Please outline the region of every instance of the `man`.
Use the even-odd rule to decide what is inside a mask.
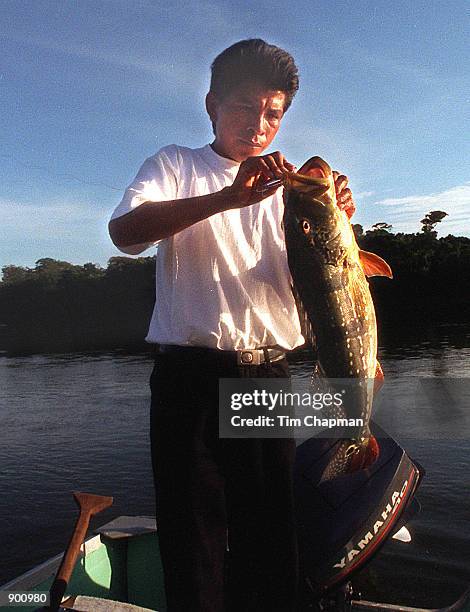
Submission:
[[[292,473],[295,445],[291,439],[218,439],[218,379],[224,377],[289,377],[285,352],[304,343],[292,294],[282,229],[282,190],[275,187],[259,189],[270,179],[296,169],[279,151],[263,155],[275,136],[298,88],[298,73],[293,59],[288,53],[259,39],[240,41],[215,58],[206,106],[216,138],[210,145],[197,149],[169,145],[145,162],[112,217],[109,227],[113,241],[123,252],[136,253],[158,243],[156,267],[157,297],[147,340],[157,344],[158,352],[152,378],[151,436],[159,534],[169,612],[276,611],[288,612],[296,608],[297,554],[293,514]],[[339,205],[351,213],[354,208],[346,177],[335,174]],[[228,533],[228,572],[224,571]]]

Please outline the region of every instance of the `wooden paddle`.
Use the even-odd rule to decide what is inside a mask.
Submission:
[[[81,545],[85,538],[91,517],[112,505],[113,501],[112,497],[102,496],[78,492],[74,492],[73,495],[79,507],[80,512],[72,535],[67,547],[53,583],[50,589],[50,602],[49,607],[45,608],[48,612],[56,612],[59,608],[69,580],[72,574],[77,558],[79,554]]]

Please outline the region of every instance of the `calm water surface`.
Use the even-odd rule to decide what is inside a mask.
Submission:
[[[81,490],[114,496],[114,505],[93,520],[94,527],[122,514],[155,514],[148,434],[148,381],[153,364],[149,355],[129,355],[116,353],[41,355],[11,358],[0,357],[0,546],[0,585],[64,549],[76,516],[76,508],[70,491]],[[470,404],[462,393],[455,399],[452,389],[444,396],[451,408],[438,413],[435,405],[426,415],[417,397],[428,397],[428,387],[418,387],[421,393],[410,403],[410,388],[434,378],[470,378],[470,325],[436,328],[415,339],[411,333],[403,337],[385,333],[386,343],[380,350],[380,358],[387,380],[403,386],[402,397],[396,407],[399,436],[395,435],[411,456],[425,467],[426,475],[418,494],[423,509],[409,526],[413,539],[411,543],[390,542],[354,583],[365,598],[424,607],[439,607],[451,603],[470,583]],[[311,368],[310,363],[301,360],[292,363],[291,370],[294,377],[307,377]]]

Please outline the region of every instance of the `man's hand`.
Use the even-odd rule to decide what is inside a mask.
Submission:
[[[266,155],[250,157],[241,163],[238,173],[233,183],[230,187],[225,188],[226,192],[233,201],[231,208],[241,208],[258,202],[274,194],[279,187],[277,186],[261,190],[260,187],[268,181],[274,178],[282,178],[286,171],[296,171],[295,166],[288,162],[281,152],[277,151]]]
[[[337,204],[340,209],[345,211],[348,217],[351,218],[355,211],[356,207],[353,199],[351,190],[347,188],[348,182],[348,177],[344,175],[340,174],[336,171],[333,171],[333,175],[335,183],[336,194],[337,200]]]

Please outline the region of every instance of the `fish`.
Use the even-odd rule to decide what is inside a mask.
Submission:
[[[377,327],[374,306],[367,277],[379,275],[393,278],[391,268],[383,259],[358,247],[349,218],[337,205],[333,173],[327,162],[318,156],[310,158],[297,172],[287,172],[284,177],[284,209],[283,222],[288,262],[293,282],[292,288],[304,337],[315,346],[318,361],[317,368],[327,379],[354,379],[358,381],[349,388],[339,417],[362,419],[363,426],[341,439],[332,458],[326,467],[320,482],[329,481],[339,476],[368,467],[379,457],[379,446],[369,427],[374,395],[381,386],[383,373],[377,358]]]

